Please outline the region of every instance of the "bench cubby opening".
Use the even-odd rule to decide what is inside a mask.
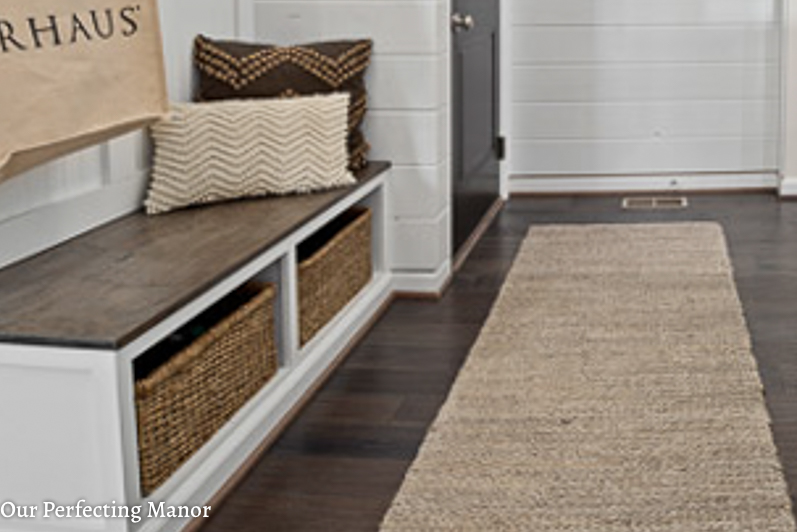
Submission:
[[[303,347],[352,301],[355,296],[373,279],[372,246],[373,234],[371,209],[357,205],[345,211],[299,244],[297,251],[299,296],[300,342]]]
[[[272,284],[248,282],[209,308],[134,361],[135,395],[139,468],[142,494],[149,495],[165,481],[215,435],[217,431],[266,385],[277,372],[279,365],[274,323],[274,303],[278,289]]]

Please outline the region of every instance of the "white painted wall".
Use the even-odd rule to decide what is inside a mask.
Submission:
[[[398,275],[440,277],[445,274],[450,255],[449,176],[450,135],[449,130],[449,33],[447,21],[450,7],[448,0],[385,0],[364,2],[357,0],[242,0],[240,28],[243,34],[259,41],[286,45],[333,39],[372,38],[375,43],[374,57],[367,78],[370,99],[365,131],[372,148],[371,159],[393,161],[394,170],[390,185],[390,209],[395,222],[392,243],[392,266]]]
[[[505,174],[603,172],[697,169],[782,168],[784,190],[797,190],[797,90],[784,90],[788,115],[778,113],[778,44],[771,26],[778,20],[773,0],[504,0],[504,129],[512,139]],[[373,158],[392,160],[396,166],[389,196],[396,227],[393,237],[393,264],[398,279],[427,278],[429,288],[448,273],[450,213],[449,50],[448,16],[451,0],[234,0],[161,0],[169,92],[173,99],[188,100],[191,86],[190,43],[199,31],[217,37],[244,37],[282,43],[368,35],[376,40],[376,53],[368,80],[372,100],[366,128],[374,147]],[[142,134],[134,134],[56,161],[0,185],[0,267],[138,207],[145,187],[149,151]],[[797,87],[797,32],[784,34],[786,86]],[[783,0],[789,13],[782,19],[786,27],[797,27],[797,0]],[[783,122],[783,145],[774,138],[772,123]]]
[[[396,222],[392,238],[392,266],[397,275],[399,289],[419,284],[431,289],[439,285],[448,272],[450,262],[449,159],[450,150],[448,24],[449,0],[387,0],[370,3],[354,0],[160,0],[169,92],[172,100],[189,100],[192,91],[191,44],[194,36],[200,32],[219,38],[240,37],[283,44],[340,38],[369,37],[375,40],[375,57],[368,76],[370,109],[366,122],[366,133],[373,146],[372,158],[393,161],[395,168],[389,196],[391,213]],[[146,187],[149,156],[145,136],[141,132],[66,158],[0,185],[0,267],[138,208]]]
[[[512,138],[510,149],[511,174],[558,175],[599,174],[641,174],[667,172],[746,172],[773,171],[778,168],[780,75],[779,64],[779,0],[512,0],[511,78]]]
[[[782,76],[783,98],[783,113],[781,117],[782,135],[780,195],[784,197],[797,197],[797,0],[783,0],[783,34],[782,38],[784,71]]]
[[[65,239],[139,208],[145,189],[149,162],[149,151],[143,132],[129,135],[52,162],[0,185],[0,267],[47,248]],[[235,36],[236,11],[234,0],[164,0],[160,2],[170,98],[177,100],[190,99],[191,75],[191,40],[197,32],[203,31],[222,36]]]

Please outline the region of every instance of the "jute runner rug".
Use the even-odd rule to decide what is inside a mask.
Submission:
[[[532,229],[486,324],[383,523],[381,531],[676,532],[794,532],[795,528],[783,476],[771,435],[761,388],[721,229],[715,224],[635,225],[550,226]]]

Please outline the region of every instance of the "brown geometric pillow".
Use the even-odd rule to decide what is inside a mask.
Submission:
[[[286,47],[230,41],[216,41],[200,35],[195,38],[194,61],[199,73],[199,82],[195,101],[230,99],[287,97],[343,92],[348,92],[351,96],[348,145],[350,170],[359,170],[367,164],[367,155],[370,147],[360,129],[367,109],[367,94],[364,76],[370,61],[373,44],[371,40],[337,41]]]

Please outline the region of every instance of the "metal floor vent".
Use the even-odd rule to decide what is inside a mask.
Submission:
[[[683,209],[688,207],[688,199],[685,197],[625,197],[622,202],[623,209],[632,210],[662,210]]]

